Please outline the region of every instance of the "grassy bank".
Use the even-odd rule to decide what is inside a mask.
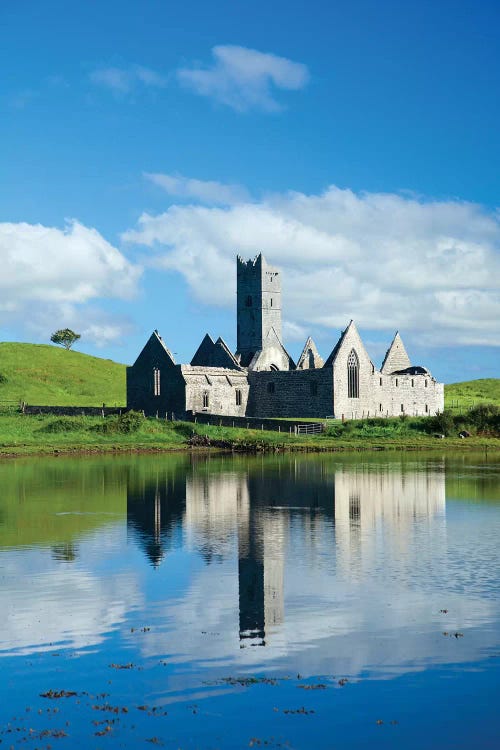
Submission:
[[[153,419],[143,419],[139,415],[101,418],[95,417],[62,417],[15,414],[0,416],[0,457],[38,454],[115,452],[120,451],[166,451],[210,448],[247,451],[295,451],[418,450],[440,449],[459,450],[481,449],[500,450],[500,438],[476,434],[466,439],[460,439],[455,430],[444,439],[439,439],[428,433],[426,421],[421,419],[368,420],[334,424],[324,435],[292,435],[267,431],[211,426],[179,422],[174,423]]]

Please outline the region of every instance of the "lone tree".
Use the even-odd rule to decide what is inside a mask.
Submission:
[[[52,334],[50,340],[54,343],[62,346],[69,350],[72,346],[81,336],[70,329],[65,329],[58,330]]]

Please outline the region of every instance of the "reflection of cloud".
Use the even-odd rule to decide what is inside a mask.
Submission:
[[[4,614],[0,631],[0,657],[49,651],[62,648],[78,649],[102,643],[106,633],[117,628],[124,621],[129,610],[139,605],[142,598],[134,574],[125,571],[104,575],[77,567],[54,563],[51,559],[49,550],[35,550],[12,556],[7,552],[0,553],[4,579],[13,581],[11,587],[3,585],[0,591],[0,609]],[[102,542],[102,534],[96,534],[93,538],[98,550]],[[109,529],[105,539],[109,540]]]

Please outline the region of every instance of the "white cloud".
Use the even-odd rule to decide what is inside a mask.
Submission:
[[[179,81],[199,95],[209,97],[238,111],[244,111],[255,109],[271,112],[278,111],[282,108],[273,95],[273,89],[299,90],[308,83],[309,75],[307,66],[276,55],[238,46],[215,46],[212,50],[214,61],[212,67],[196,67],[179,69],[178,74]]]
[[[186,177],[179,174],[173,175],[154,173],[144,173],[145,177],[170,195],[196,200],[203,203],[229,205],[249,200],[248,192],[244,187],[233,184],[225,184],[215,181],[206,181]]]
[[[283,271],[283,307],[289,330],[296,326],[315,334],[318,327],[337,330],[353,317],[363,329],[393,332],[396,328],[425,344],[471,344],[500,345],[500,216],[477,205],[458,201],[425,200],[394,194],[355,193],[332,186],[321,195],[290,193],[271,196],[258,203],[246,203],[229,207],[173,206],[160,216],[142,215],[138,227],[125,233],[124,240],[153,247],[152,264],[181,273],[198,299],[213,304],[233,306],[235,284],[234,259],[236,252],[248,258],[262,251],[270,262],[277,264]]]
[[[122,334],[122,324],[93,308],[92,303],[99,298],[119,298],[128,299],[134,295],[141,269],[128,261],[123,254],[109,243],[94,229],[73,221],[63,229],[23,223],[0,223],[0,256],[3,271],[0,276],[1,322],[22,325],[43,335],[57,327],[75,326],[81,334],[85,330],[88,339],[101,344],[106,343]]]
[[[137,65],[126,67],[102,67],[95,70],[90,74],[90,79],[93,83],[110,89],[117,94],[125,94],[129,93],[139,85],[149,87],[164,88],[167,84],[167,79],[157,72],[145,67]]]

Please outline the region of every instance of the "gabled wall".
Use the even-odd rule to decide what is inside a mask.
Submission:
[[[181,371],[181,366],[175,364],[159,335],[155,331],[150,338],[141,352],[133,366],[127,368],[126,374],[127,386],[127,409],[143,410],[146,416],[153,416],[157,413],[163,418],[168,411],[170,417],[172,412],[177,415],[185,412],[185,384]],[[154,396],[154,372],[155,368],[159,370],[159,379],[160,391],[159,395]]]

